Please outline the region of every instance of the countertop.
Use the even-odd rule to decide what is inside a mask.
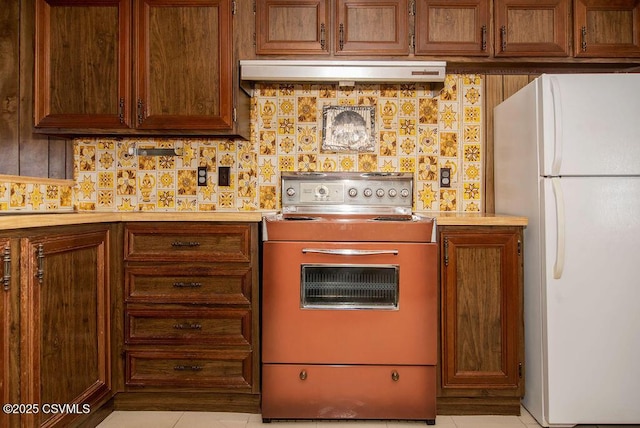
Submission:
[[[15,214],[4,212],[0,215],[0,230],[22,229],[35,227],[114,222],[149,221],[186,221],[229,222],[261,222],[262,216],[270,213],[254,211],[255,212],[188,212],[86,212],[34,213],[34,212]],[[437,225],[480,226],[527,226],[527,217],[492,214],[443,212],[424,212],[419,214],[429,217],[435,217]]]

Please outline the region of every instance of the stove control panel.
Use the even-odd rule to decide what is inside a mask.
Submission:
[[[282,173],[282,204],[284,212],[291,212],[303,209],[310,211],[316,208],[320,211],[327,206],[336,211],[364,210],[368,207],[406,210],[410,211],[412,207],[413,185],[413,174],[393,173],[350,173],[346,172],[308,173]]]

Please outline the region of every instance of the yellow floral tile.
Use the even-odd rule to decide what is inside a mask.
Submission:
[[[480,75],[446,75],[444,84],[357,84],[352,87],[340,87],[334,84],[300,84],[294,83],[258,84],[251,102],[251,135],[249,141],[225,139],[189,138],[84,138],[75,140],[74,151],[75,192],[65,198],[60,190],[60,203],[84,209],[127,211],[154,210],[158,211],[271,210],[280,208],[278,196],[280,171],[360,171],[407,172],[415,174],[415,208],[422,210],[446,210],[477,211],[483,208],[483,81]],[[323,106],[358,105],[375,107],[375,151],[371,153],[343,153],[321,152],[323,128],[322,113]],[[137,156],[135,147],[176,147],[177,156]],[[5,201],[19,203],[20,199],[40,201],[39,193],[10,192],[11,183],[7,183]],[[452,169],[452,188],[440,189],[438,177],[441,166]],[[221,166],[231,167],[231,186],[217,186],[217,169]],[[58,199],[49,195],[50,189],[41,188],[44,199],[38,206],[45,209],[58,203]],[[210,174],[205,186],[197,186],[197,166],[204,166]]]

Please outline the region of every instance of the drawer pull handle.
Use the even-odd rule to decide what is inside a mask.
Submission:
[[[395,370],[393,370],[391,376],[392,380],[396,382],[399,380],[399,373]]]
[[[202,286],[202,283],[198,282],[187,282],[189,283],[181,282],[175,282],[174,284],[173,282],[173,287],[180,288],[198,288]]]
[[[200,371],[202,370],[202,366],[193,365],[189,366],[181,365],[176,365],[178,366],[174,366],[174,371]]]
[[[197,323],[181,323],[177,324],[174,324],[174,329],[183,330],[201,330],[202,328],[201,324]]]
[[[170,245],[173,247],[196,247],[200,246],[200,243],[196,241],[175,241]]]
[[[307,378],[307,374],[306,370],[301,370],[300,375],[299,373],[299,378],[302,380],[306,380]]]

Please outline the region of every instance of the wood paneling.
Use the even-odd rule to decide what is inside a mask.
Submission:
[[[33,103],[34,35],[34,17],[35,9],[34,0],[8,0],[3,2],[0,11],[0,59],[0,133],[0,174],[69,179],[73,177],[73,158],[72,141],[39,135],[33,133]]]

